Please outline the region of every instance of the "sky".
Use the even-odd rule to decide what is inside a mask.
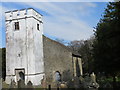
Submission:
[[[70,41],[77,40],[84,40],[89,39],[92,35],[93,37],[94,31],[93,33],[94,28],[92,27],[95,27],[99,21],[101,17],[108,2],[1,2],[0,5],[0,10],[2,13],[0,16],[0,30],[1,28],[0,35],[0,47],[5,47],[5,19],[4,15],[6,11],[14,10],[18,9],[19,10],[25,8],[33,8],[43,15],[43,20],[44,24],[43,29],[44,35],[54,40],[57,38],[59,39],[63,39],[68,42]]]

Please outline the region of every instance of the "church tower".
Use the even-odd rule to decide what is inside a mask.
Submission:
[[[6,27],[6,83],[8,83],[8,84],[13,80],[16,82],[20,80],[20,79],[25,81],[26,84],[29,80],[30,81],[35,85],[39,85],[44,75],[44,69],[43,52],[43,36],[42,38],[43,32],[43,26],[42,15],[35,11],[34,9],[30,8],[28,9],[16,10],[7,12],[5,13]]]

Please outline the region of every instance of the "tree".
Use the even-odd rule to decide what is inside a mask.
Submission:
[[[2,67],[0,71],[0,74],[2,74],[2,77],[5,81],[6,69],[6,48],[0,48],[0,56],[1,54],[0,59],[0,67]]]
[[[78,52],[80,48],[84,43],[84,41],[82,40],[78,41],[80,40],[76,40],[72,41],[68,43],[68,46],[73,52],[80,53]]]
[[[93,66],[94,62],[94,61],[92,53],[93,47],[92,47],[94,39],[94,37],[92,37],[89,39],[84,41],[84,42],[79,49],[78,52],[81,54],[83,62],[83,67],[84,73],[92,73],[94,70],[94,64]]]
[[[0,79],[2,76],[2,67],[1,69],[2,65],[2,49],[0,47]]]
[[[120,63],[120,53],[119,55],[120,49],[119,50],[120,42],[120,2],[110,2],[109,4],[108,2],[107,8],[106,8],[103,16],[100,20],[96,27],[95,36],[94,46],[94,50],[92,51],[94,51],[93,56],[94,54],[95,64],[96,69],[98,72],[102,71],[100,72],[105,72],[107,74],[111,74],[109,75],[113,76],[114,81],[115,81],[115,77],[120,71],[120,65],[119,67]]]
[[[72,51],[81,55],[82,56],[83,68],[84,73],[90,73],[94,70],[93,63],[94,59],[93,61],[92,50],[93,49],[92,46],[94,39],[94,37],[89,38],[91,39],[86,40],[82,40],[78,41],[78,40],[71,41],[68,45],[68,46]]]
[[[66,41],[63,39],[57,38],[54,40],[64,45],[67,45],[68,44],[67,41]]]

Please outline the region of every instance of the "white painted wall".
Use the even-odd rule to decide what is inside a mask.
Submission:
[[[43,53],[43,43],[42,39],[43,29],[43,24],[41,23],[42,19],[42,16],[34,10],[33,9],[29,9],[25,10],[26,9],[18,11],[18,10],[10,12],[6,12],[6,48],[6,83],[10,84],[11,79],[13,79],[16,81],[15,69],[25,68],[25,80],[26,84],[30,79],[32,81],[34,85],[39,85],[42,78],[44,74],[44,70]],[[20,28],[20,30],[15,31],[14,28],[14,22],[19,22]],[[37,24],[40,24],[40,30],[37,30]],[[20,53],[20,58],[19,56]]]

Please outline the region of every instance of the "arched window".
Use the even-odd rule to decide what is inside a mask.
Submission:
[[[60,83],[61,79],[61,75],[59,71],[56,71],[55,74],[55,81],[59,81]]]

